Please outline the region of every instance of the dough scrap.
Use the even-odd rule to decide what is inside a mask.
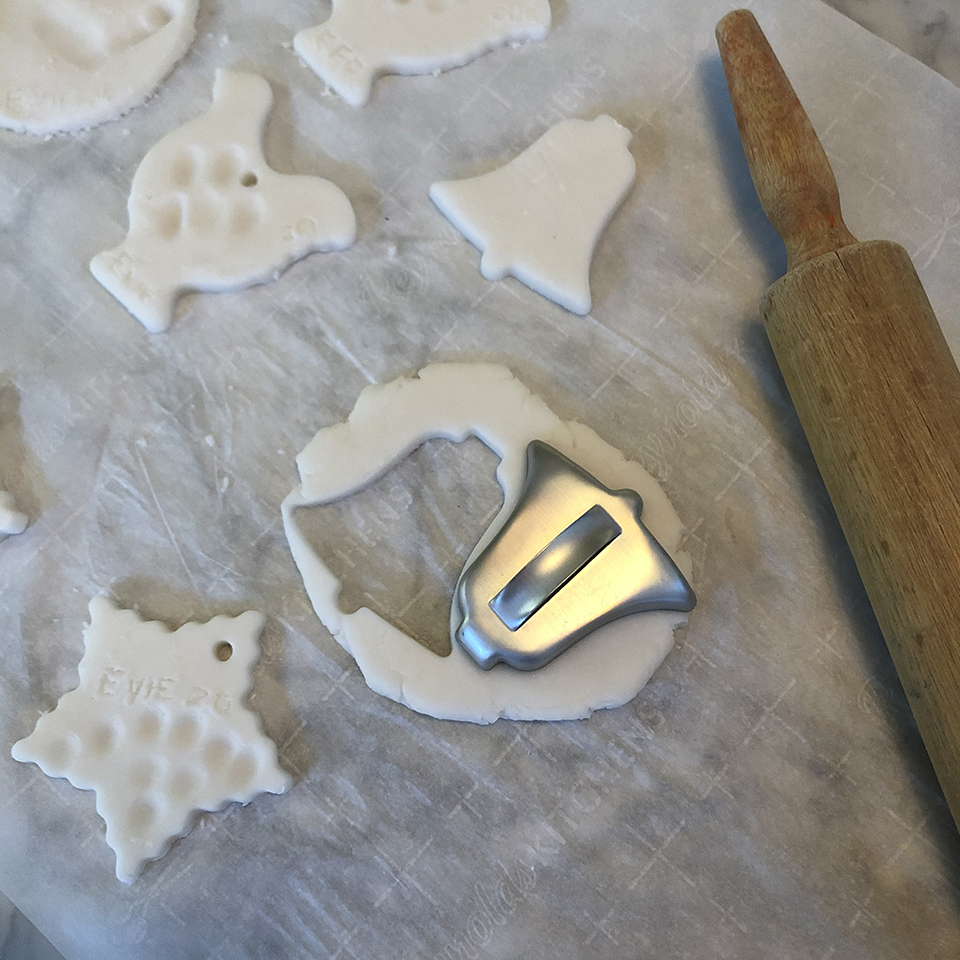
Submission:
[[[349,200],[337,186],[320,177],[279,174],[268,167],[261,148],[262,133],[273,99],[269,84],[258,75],[217,70],[212,105],[207,112],[165,136],[147,152],[134,177],[128,204],[130,227],[126,238],[117,248],[96,254],[90,265],[95,278],[153,333],[170,327],[177,297],[185,290],[216,291],[241,288],[273,279],[293,262],[313,252],[345,249],[355,241],[356,219]]]
[[[282,793],[291,785],[291,777],[278,766],[276,746],[262,733],[258,717],[242,704],[252,684],[251,671],[258,658],[264,615],[249,611],[237,617],[217,616],[205,624],[189,623],[172,632],[162,623],[141,620],[135,611],[119,609],[105,597],[94,597],[89,604],[91,623],[84,630],[85,651],[78,668],[80,684],[62,697],[53,711],[40,717],[33,733],[13,745],[12,756],[20,762],[35,762],[47,776],[67,778],[76,788],[96,791],[96,809],[106,824],[106,841],[116,854],[116,878],[128,883],[136,878],[147,861],[164,856],[173,841],[189,832],[195,811],[216,811],[234,801],[246,804],[259,792]]]
[[[551,12],[548,0],[469,0],[469,4],[456,0],[333,0],[332,15],[321,25],[301,31],[294,38],[294,50],[320,78],[352,106],[361,106],[369,100],[374,80],[385,73],[412,75],[431,73],[462,66],[502,44],[543,39],[550,26]]]
[[[430,189],[431,200],[462,234],[482,252],[481,273],[486,279],[496,281],[509,274],[542,295],[577,314],[588,314],[592,305],[589,284],[590,263],[600,235],[631,188],[637,169],[629,148],[631,133],[610,117],[602,114],[592,121],[565,120],[552,127],[529,148],[501,168],[476,178],[436,182]]]
[[[346,615],[338,606],[340,583],[300,532],[295,515],[297,508],[336,501],[376,480],[428,438],[443,438],[458,442],[475,435],[502,459],[496,474],[504,493],[504,505],[471,554],[472,561],[511,513],[523,486],[526,446],[533,439],[544,440],[577,462],[612,489],[631,487],[643,497],[643,522],[689,578],[689,559],[676,551],[684,527],[658,484],[641,466],[627,460],[586,425],[560,419],[502,365],[444,363],[424,367],[416,376],[364,389],[347,421],[321,430],[297,457],[301,482],[282,503],[285,533],[315,612],[333,636],[356,661],[369,687],[378,693],[436,718],[488,723],[500,718],[554,720],[584,718],[596,709],[618,706],[635,697],[672,647],[674,629],[687,621],[685,614],[658,611],[636,615],[606,624],[542,669],[526,674],[501,665],[484,672],[454,640],[451,655],[439,657],[365,607]],[[460,618],[451,604],[451,636]]]
[[[117,117],[145,101],[185,53],[194,37],[198,0],[5,0],[0,18],[0,125],[16,131],[42,135],[86,129]]]
[[[0,490],[0,542],[9,536],[22,533],[28,525],[28,517],[17,510],[12,495],[5,491]]]

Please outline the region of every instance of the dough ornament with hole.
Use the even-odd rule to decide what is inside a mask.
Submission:
[[[503,44],[543,39],[550,27],[551,13],[548,0],[414,0],[333,0],[332,16],[321,25],[299,32],[293,41],[296,52],[318,76],[352,106],[361,106],[369,100],[374,79],[386,73],[411,75],[433,73],[461,66]]]
[[[12,495],[5,491],[0,490],[0,542],[9,536],[22,533],[28,525],[28,517],[17,510]]]
[[[106,824],[106,841],[116,854],[116,876],[124,882],[133,882],[147,861],[164,856],[173,840],[190,832],[195,811],[216,811],[234,801],[246,804],[260,792],[283,793],[292,780],[278,765],[275,744],[262,733],[258,717],[243,705],[251,686],[251,670],[259,656],[259,637],[264,624],[264,615],[251,611],[234,618],[219,615],[205,624],[189,623],[172,632],[161,623],[144,621],[133,611],[120,609],[103,596],[90,601],[91,624],[84,629],[85,652],[78,667],[80,685],[63,696],[53,711],[40,717],[33,733],[13,746],[12,755],[17,761],[37,763],[47,776],[67,778],[75,787],[96,792],[96,809]]]
[[[313,252],[345,249],[355,241],[356,221],[349,200],[337,186],[320,177],[279,174],[268,167],[261,149],[262,132],[273,101],[269,84],[257,75],[217,70],[212,106],[206,113],[165,136],[146,155],[134,177],[128,205],[130,228],[122,245],[96,255],[90,266],[95,277],[151,332],[165,331],[171,324],[177,297],[185,290],[220,291],[266,282],[297,260]]]
[[[481,272],[486,279],[497,281],[509,274],[542,295],[577,314],[588,314],[591,308],[589,273],[594,250],[601,234],[634,183],[636,166],[628,147],[631,133],[609,116],[602,115],[591,121],[573,119],[560,122],[506,166],[475,178],[434,183],[429,195],[438,208],[471,243],[482,251]]]
[[[40,135],[86,129],[112,119],[140,104],[152,93],[186,51],[194,36],[198,0],[5,0],[0,6],[0,127]]]
[[[676,552],[684,527],[657,482],[638,464],[628,461],[586,425],[561,419],[500,365],[447,363],[428,366],[412,377],[364,389],[347,421],[322,429],[297,457],[301,483],[283,502],[282,513],[287,538],[313,607],[323,624],[355,660],[371,690],[437,718],[489,723],[499,718],[553,720],[583,718],[596,709],[618,706],[635,697],[672,647],[674,630],[686,621],[686,614],[658,611],[639,614],[608,623],[541,669],[524,673],[501,664],[489,670],[480,669],[454,638],[450,655],[440,657],[366,607],[346,615],[339,606],[340,583],[299,529],[296,510],[341,499],[375,481],[427,439],[442,438],[458,442],[475,435],[502,459],[496,474],[504,494],[504,505],[479,541],[468,561],[478,554],[511,514],[522,489],[528,442],[542,439],[576,462],[611,489],[631,488],[643,497],[643,522],[689,578],[689,558]],[[451,605],[451,637],[461,618],[455,604]]]

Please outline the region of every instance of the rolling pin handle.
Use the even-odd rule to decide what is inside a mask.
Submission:
[[[741,8],[725,16],[717,25],[716,36],[734,110],[751,174],[763,209],[787,247],[788,270],[816,257],[857,242],[845,225],[841,213],[839,194],[833,171],[811,123],[785,73],[752,12]]]

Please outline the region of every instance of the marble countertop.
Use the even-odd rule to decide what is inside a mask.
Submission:
[[[960,4],[955,0],[822,0],[827,4],[900,49],[919,60],[960,86]],[[54,960],[60,955],[10,903],[0,892],[0,960]]]
[[[939,72],[960,87],[960,4],[955,0],[823,0],[829,5],[880,37]]]

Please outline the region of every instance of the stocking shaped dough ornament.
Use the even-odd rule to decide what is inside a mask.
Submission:
[[[610,117],[603,114],[592,121],[566,120],[554,126],[530,147],[502,168],[472,179],[437,182],[430,189],[430,198],[461,233],[482,251],[481,272],[488,280],[499,280],[508,274],[574,313],[587,314],[591,308],[589,272],[594,249],[600,235],[634,182],[636,166],[628,147],[631,133]]]
[[[347,198],[337,186],[319,177],[282,175],[268,168],[259,142],[273,100],[269,84],[258,75],[217,70],[212,106],[206,113],[165,136],[146,155],[134,177],[128,205],[130,229],[122,245],[94,256],[90,266],[95,277],[151,332],[165,331],[172,322],[176,298],[184,290],[215,291],[240,288],[273,279],[288,265],[312,252],[344,249],[352,244],[356,230],[355,215]]]
[[[265,618],[252,610],[235,617],[218,616],[206,623],[189,623],[171,632],[162,623],[143,621],[135,611],[119,609],[105,597],[94,597],[90,604],[91,623],[84,631],[85,652],[78,668],[80,684],[61,698],[55,710],[41,716],[32,734],[12,746],[14,760],[37,763],[47,776],[67,778],[76,788],[96,791],[96,809],[106,824],[106,841],[116,854],[116,876],[124,882],[133,882],[146,862],[163,856],[174,839],[190,831],[196,810],[217,811],[233,800],[246,805],[260,792],[283,793],[291,784],[291,777],[278,766],[276,745],[261,730],[258,717],[242,703],[252,685],[251,671],[259,656],[258,640]]]
[[[369,100],[373,81],[383,73],[424,74],[461,66],[498,46],[508,43],[542,39],[550,28],[551,10],[547,0],[362,0],[333,0],[332,16],[320,26],[300,31],[293,40],[296,52],[316,74],[350,104],[359,107]]]

